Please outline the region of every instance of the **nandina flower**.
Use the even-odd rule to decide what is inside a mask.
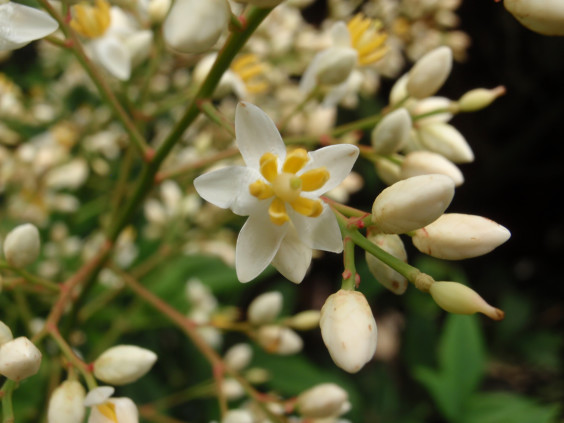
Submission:
[[[229,208],[236,214],[249,217],[239,234],[236,247],[236,270],[240,282],[247,282],[258,276],[271,262],[286,278],[298,284],[303,278],[311,260],[312,248],[332,252],[342,252],[343,244],[336,218],[328,206],[320,200],[319,196],[338,185],[349,173],[358,155],[358,147],[351,145],[337,145],[325,147],[309,153],[301,147],[287,152],[283,141],[273,121],[259,108],[249,103],[242,102],[237,106],[235,120],[236,142],[246,165],[228,167],[202,175],[194,181],[195,188],[204,199],[221,208]]]
[[[91,408],[90,416],[87,423],[138,423],[138,411],[134,402],[130,399],[125,397],[117,398],[111,397],[115,390],[112,386],[101,386],[91,390],[86,396],[84,400],[84,405]]]

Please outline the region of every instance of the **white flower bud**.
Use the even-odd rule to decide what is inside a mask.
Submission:
[[[236,380],[232,378],[224,378],[221,383],[221,388],[222,392],[226,399],[232,401],[241,398],[245,394],[245,390],[241,384]]]
[[[301,416],[313,419],[334,417],[339,416],[348,402],[348,394],[344,389],[333,383],[324,383],[316,386],[308,390],[303,392],[297,397],[296,408]]]
[[[322,85],[336,85],[346,81],[357,62],[357,54],[355,50],[347,47],[334,47],[321,52],[316,59],[317,60],[316,73],[317,82]]]
[[[94,376],[100,380],[113,385],[123,385],[135,381],[143,376],[148,372],[155,362],[157,358],[156,354],[146,349],[131,345],[119,345],[108,349],[102,353],[94,363]]]
[[[506,228],[489,219],[479,216],[473,215],[452,213],[443,215],[429,225],[416,231],[412,239],[413,243],[419,251],[441,259],[458,260],[480,256],[488,253],[509,239],[511,235]]]
[[[408,283],[407,279],[389,266],[368,252],[366,252],[366,260],[368,268],[372,275],[385,287],[396,294],[401,295],[407,290]],[[405,250],[404,245],[400,237],[394,234],[372,234],[367,237],[373,243],[395,257],[407,263],[407,254]]]
[[[468,163],[474,161],[474,155],[472,150],[465,139],[460,132],[451,125],[446,123],[433,123],[433,124],[422,126],[418,132],[419,140],[425,148],[434,152],[442,155],[454,163]]]
[[[467,92],[458,100],[458,107],[461,112],[472,112],[480,110],[487,107],[496,99],[506,93],[505,87],[499,86],[493,89],[478,88]]]
[[[290,355],[299,352],[303,347],[303,342],[300,336],[290,328],[274,325],[270,325],[266,326],[261,326],[257,333],[257,342],[268,352],[283,355]]]
[[[147,6],[147,12],[151,22],[154,23],[161,23],[165,18],[170,8],[171,4],[171,0],[150,0]]]
[[[387,185],[391,185],[399,181],[402,178],[400,177],[401,167],[394,161],[389,160],[386,158],[376,158],[375,165],[375,169],[377,173],[379,178]]]
[[[83,403],[86,395],[84,387],[77,381],[71,380],[65,381],[54,390],[49,401],[47,417],[49,423],[82,423],[85,415],[85,407]]]
[[[40,367],[42,355],[35,345],[27,337],[19,337],[8,342],[0,346],[0,373],[10,379],[15,381],[19,381],[36,374]]]
[[[229,3],[225,0],[176,0],[163,24],[163,33],[165,41],[171,47],[179,51],[186,53],[198,54],[205,52],[213,47],[223,32],[227,29],[231,14]]]
[[[238,371],[243,369],[248,366],[252,358],[253,353],[251,348],[249,344],[243,343],[238,344],[234,345],[225,353],[224,357],[224,361],[227,366],[233,370]]]
[[[221,423],[251,423],[256,422],[252,415],[250,411],[241,409],[236,410],[229,410],[225,415],[221,421]]]
[[[418,60],[408,74],[407,86],[407,91],[411,96],[419,99],[428,97],[436,93],[442,86],[450,74],[452,67],[452,52],[450,48],[445,46],[441,46],[426,54]]]
[[[400,181],[385,189],[375,199],[372,210],[372,219],[382,233],[403,234],[428,225],[442,215],[450,203],[454,195],[454,182],[447,176],[434,174],[417,176]]]
[[[411,118],[409,112],[404,108],[400,108],[385,116],[379,124],[373,129],[371,137],[371,142],[375,153],[382,155],[390,155],[400,150],[406,144],[412,125]]]
[[[401,166],[401,178],[406,179],[415,176],[431,174],[440,174],[445,175],[451,178],[456,186],[460,186],[464,181],[464,176],[457,166],[443,156],[439,154],[427,151],[416,151],[407,154]]]
[[[8,233],[4,241],[3,248],[6,261],[12,266],[19,268],[25,267],[34,262],[38,257],[40,249],[40,239],[38,229],[32,224],[29,223],[18,226]]]
[[[307,310],[299,313],[289,318],[285,323],[290,327],[294,329],[302,331],[309,330],[313,329],[319,326],[320,314],[320,310]]]
[[[490,305],[476,292],[467,286],[456,282],[448,282],[442,281],[432,283],[429,291],[432,297],[439,307],[450,313],[461,314],[472,314],[479,312],[484,314],[494,320],[502,320],[505,312]]]
[[[4,322],[0,321],[0,346],[12,340],[14,338],[10,329]]]
[[[328,297],[321,311],[320,327],[323,340],[335,364],[350,373],[356,373],[363,367],[365,363],[371,360],[375,353],[377,341],[377,327],[371,309],[364,295],[360,292],[341,289]]]
[[[262,294],[254,299],[249,306],[248,311],[248,319],[251,324],[258,325],[269,323],[273,321],[279,314],[282,308],[283,300],[283,295],[279,292],[275,291]]]
[[[560,0],[504,0],[504,6],[521,24],[530,29],[541,34],[548,35],[564,35],[564,3]]]

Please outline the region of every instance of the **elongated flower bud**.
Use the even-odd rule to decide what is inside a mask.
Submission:
[[[248,366],[252,358],[252,349],[249,344],[245,343],[241,343],[234,345],[225,353],[224,357],[224,361],[227,366],[235,371],[239,371],[243,369]]]
[[[285,322],[285,324],[294,329],[302,331],[309,330],[313,329],[319,326],[320,314],[320,310],[307,310],[299,313],[289,318]]]
[[[427,151],[415,151],[406,155],[406,156],[401,166],[401,178],[406,179],[415,176],[430,174],[441,174],[450,177],[456,186],[460,186],[464,181],[463,174],[457,166],[443,156],[439,154]]]
[[[449,47],[443,46],[437,48],[426,54],[418,60],[408,74],[407,87],[407,91],[411,96],[419,99],[431,96],[437,92],[442,86],[450,74],[452,67],[452,52]]]
[[[221,423],[253,423],[255,420],[252,415],[250,411],[241,409],[237,409],[233,410],[229,410],[225,415],[221,421]]]
[[[35,345],[27,337],[19,337],[8,342],[0,346],[0,373],[10,379],[15,381],[19,381],[36,374],[40,367],[42,355]]]
[[[429,225],[416,231],[412,239],[413,243],[419,251],[441,259],[457,260],[475,257],[486,254],[509,239],[512,234],[504,227],[489,219],[479,216],[453,213],[443,215]]]
[[[349,76],[357,61],[357,54],[354,49],[343,47],[334,47],[320,53],[317,59],[316,75],[318,83],[324,85],[336,85],[345,81]]]
[[[333,383],[325,383],[313,387],[301,393],[297,398],[296,407],[300,415],[307,418],[327,418],[339,416],[342,412],[343,408],[347,406],[348,402],[348,393],[339,386]]]
[[[65,381],[54,390],[49,401],[47,417],[49,423],[82,423],[85,415],[85,407],[83,403],[86,393],[84,387],[78,381],[70,380]]]
[[[375,200],[372,210],[372,219],[382,233],[403,234],[423,227],[434,221],[446,210],[454,195],[454,184],[451,178],[443,175],[428,175],[416,176],[396,183],[382,191]]]
[[[455,282],[450,282],[442,281],[440,282],[434,282],[431,286],[429,291],[432,297],[439,307],[450,313],[461,314],[473,314],[479,312],[484,314],[494,320],[502,320],[504,317],[504,312],[488,304],[480,295],[470,288],[462,284]]]
[[[493,101],[506,92],[505,87],[500,86],[493,89],[478,88],[469,91],[462,96],[458,101],[458,107],[461,112],[471,112],[480,110],[489,106]]]
[[[166,43],[171,47],[179,51],[186,53],[199,54],[207,51],[213,47],[221,35],[227,28],[231,14],[229,5],[226,0],[176,0],[163,24],[163,33]]]
[[[401,149],[407,141],[412,125],[410,114],[405,108],[400,108],[385,116],[379,124],[375,128],[372,133],[371,139],[374,152],[381,155],[389,155],[394,153]]]
[[[151,351],[146,349],[131,345],[120,345],[111,348],[102,353],[94,363],[94,376],[100,380],[113,385],[123,385],[135,381],[146,374],[156,361],[157,355]]]
[[[366,261],[370,272],[378,281],[381,284],[394,293],[400,295],[406,291],[408,284],[407,279],[389,266],[366,251]],[[395,257],[407,263],[407,254],[405,250],[404,245],[400,237],[394,234],[374,234],[367,237],[373,243]]]
[[[350,373],[356,373],[374,356],[377,340],[377,327],[371,309],[364,295],[360,292],[341,289],[328,297],[321,311],[320,327],[323,340],[335,364]]]
[[[474,161],[474,153],[461,133],[451,125],[446,123],[435,123],[423,126],[418,132],[419,140],[422,145],[427,149],[443,156],[455,163],[468,163]]]
[[[14,338],[10,329],[4,322],[0,321],[0,346],[12,340]]]
[[[265,326],[261,326],[257,333],[257,342],[268,352],[283,355],[290,355],[299,352],[303,347],[303,341],[299,335],[291,329],[286,327],[274,325],[269,325]]]
[[[545,0],[541,1],[535,0],[504,0],[504,6],[522,25],[536,32],[546,35],[564,35],[564,3],[559,0]]]
[[[278,316],[282,308],[283,300],[282,294],[276,291],[265,293],[260,295],[253,300],[249,306],[248,313],[248,318],[249,322],[255,325],[270,323]]]
[[[14,267],[23,268],[34,262],[38,257],[40,249],[40,239],[38,229],[32,224],[29,223],[18,226],[8,233],[5,239],[3,246],[4,254],[7,262]]]

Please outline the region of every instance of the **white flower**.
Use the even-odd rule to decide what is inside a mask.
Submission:
[[[7,51],[20,48],[32,41],[43,38],[57,30],[59,24],[45,12],[37,9],[20,4],[8,1],[8,2],[0,2],[0,51]]]
[[[84,401],[84,405],[92,408],[88,421],[88,423],[138,423],[138,412],[134,402],[130,399],[125,397],[119,398],[110,398],[115,390],[112,386],[100,386],[90,391],[86,396]]]
[[[287,153],[284,143],[273,121],[257,107],[249,103],[242,102],[237,106],[235,119],[236,141],[246,166],[233,166],[207,173],[195,179],[194,185],[198,193],[209,202],[223,208],[229,208],[236,214],[249,217],[238,236],[236,251],[236,264],[237,276],[241,282],[248,282],[260,274],[271,262],[286,278],[296,283],[301,282],[311,261],[312,249],[341,253],[343,244],[336,218],[328,206],[319,200],[319,196],[338,185],[349,173],[358,155],[358,147],[350,145],[338,145],[326,147],[310,153],[303,149],[296,149]]]

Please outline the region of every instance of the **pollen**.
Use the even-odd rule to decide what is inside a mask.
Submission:
[[[96,406],[96,407],[100,413],[106,417],[106,418],[115,423],[118,423],[117,414],[116,416],[115,406],[113,403],[107,402],[106,403],[99,405]]]
[[[258,94],[266,92],[268,89],[268,85],[265,79],[266,65],[260,62],[259,58],[253,54],[243,54],[234,60],[231,66],[231,70],[240,77],[249,93],[254,94]]]
[[[70,23],[71,27],[77,32],[83,36],[89,38],[99,38],[105,33],[111,23],[110,6],[106,0],[96,0],[96,6],[84,3],[76,5],[72,7],[73,14],[73,18]]]
[[[358,53],[358,60],[360,65],[368,65],[374,63],[382,58],[388,52],[388,47],[384,44],[387,38],[386,34],[380,31],[381,22],[365,17],[361,14],[357,14],[347,25],[351,36],[351,42],[353,47]]]

